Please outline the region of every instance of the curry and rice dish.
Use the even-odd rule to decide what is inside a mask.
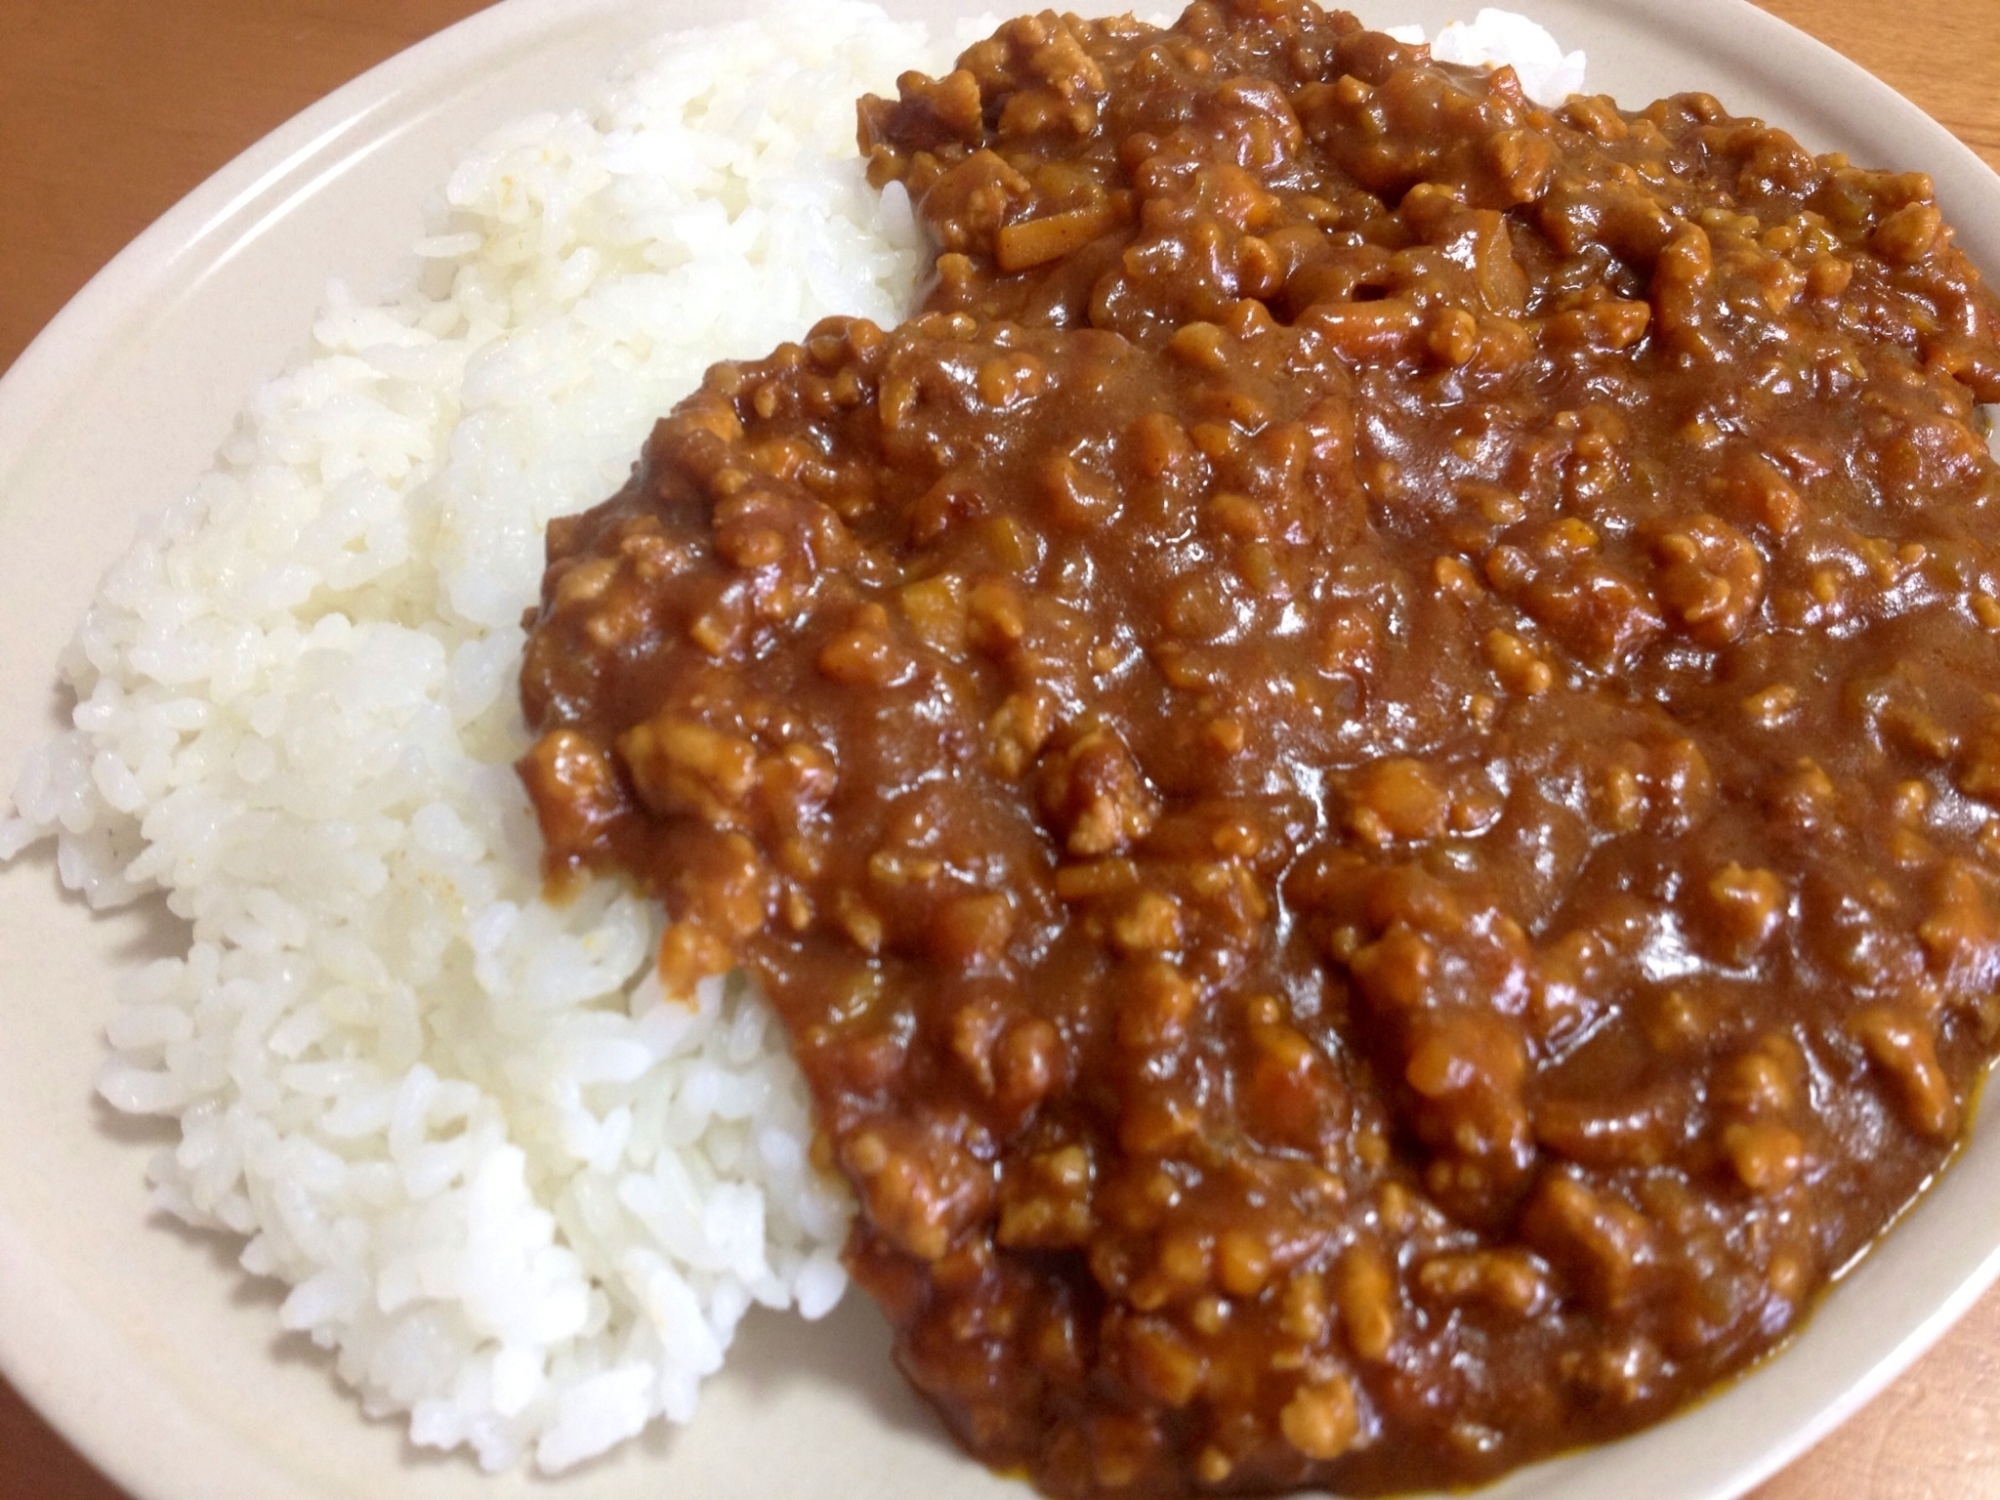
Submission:
[[[555,1475],[696,1409],[753,1308],[821,1317],[857,1279],[894,1323],[899,1363],[973,1455],[1065,1497],[1466,1484],[1676,1411],[1768,1353],[1953,1152],[1994,1051],[2000,787],[2000,571],[1981,523],[1997,479],[1974,406],[2000,393],[1994,304],[1944,226],[1928,179],[1861,171],[1691,94],[1632,113],[1577,91],[1585,60],[1517,16],[1445,29],[1430,55],[1293,0],[1198,5],[1176,26],[1041,19],[927,28],[853,0],[767,0],[755,17],[640,47],[576,108],[506,124],[459,159],[413,248],[424,270],[379,300],[330,290],[301,359],[250,397],[209,471],[107,571],[61,663],[72,725],[29,752],[0,821],[0,862],[47,838],[62,882],[98,907],[163,896],[170,952],[121,973],[96,1087],[113,1108],[171,1122],[146,1170],[151,1202],[286,1289],[272,1326],[311,1340],[377,1427],[244,1394],[268,1351],[217,1344],[229,1380],[188,1431],[255,1470],[247,1426],[312,1441],[393,1489],[414,1445]],[[879,1479],[887,1428],[846,1426],[820,1387],[804,1485],[856,1494]],[[736,1494],[697,1439],[634,1483]]]
[[[520,687],[537,743],[521,764],[553,872],[624,871],[666,908],[659,965],[671,988],[744,966],[768,994],[812,1090],[821,1150],[860,1202],[846,1263],[896,1325],[898,1362],[973,1455],[1061,1497],[1328,1488],[1358,1494],[1464,1483],[1661,1418],[1769,1351],[1950,1154],[2000,1025],[2000,552],[1989,537],[2000,481],[1974,406],[2000,398],[2000,307],[1952,242],[1925,176],[1864,171],[1694,94],[1628,112],[1599,97],[1538,108],[1509,73],[1460,69],[1302,2],[1196,4],[1175,28],[1030,17],[860,110],[872,181],[905,185],[938,251],[922,314],[896,328],[834,320],[763,360],[726,364],[655,430],[627,487],[599,508],[553,524]]]

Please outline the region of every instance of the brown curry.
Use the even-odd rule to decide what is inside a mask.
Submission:
[[[1974,406],[2000,397],[2000,308],[1955,247],[1925,177],[1861,171],[1693,94],[1627,113],[1600,97],[1535,108],[1507,72],[1469,73],[1297,0],[1197,3],[1176,28],[1032,17],[861,112],[875,179],[905,183],[940,249],[925,315],[897,330],[831,322],[762,361],[724,365],[657,430],[620,495],[554,527],[522,688],[539,743],[522,765],[555,871],[626,870],[667,906],[670,978],[747,966],[771,997],[814,1092],[825,1152],[860,1198],[849,1264],[896,1325],[899,1362],[974,1455],[1063,1497],[1456,1485],[1660,1418],[1768,1351],[1947,1158],[2000,1032],[2000,481]]]

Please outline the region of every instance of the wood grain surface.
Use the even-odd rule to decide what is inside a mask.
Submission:
[[[482,0],[0,0],[0,372],[102,264],[162,212],[238,152],[327,92],[395,52],[480,8]],[[1755,1500],[2000,1500],[2000,1291],[1995,1291],[1907,1375],[1823,1444],[1759,1490]],[[1897,88],[2000,168],[2000,0],[1759,0],[1765,8],[1822,39]],[[123,1500],[121,1496],[0,1381],[0,1500]]]

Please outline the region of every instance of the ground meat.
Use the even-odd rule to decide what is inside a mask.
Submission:
[[[1941,223],[1927,179],[1861,171],[1693,95],[1627,114],[1603,98],[1537,109],[1510,76],[1455,69],[1298,0],[1197,4],[1175,29],[1030,17],[861,113],[876,179],[904,181],[941,248],[927,314],[896,331],[836,322],[759,362],[725,365],[655,431],[626,490],[552,532],[521,688],[539,743],[523,763],[554,873],[624,869],[667,905],[670,978],[747,965],[772,997],[815,1093],[824,1150],[860,1197],[849,1264],[897,1325],[899,1362],[973,1453],[1062,1497],[1454,1485],[1658,1419],[1767,1351],[1947,1157],[2000,1027],[2000,555],[1988,537],[2000,482],[1973,405],[2000,396],[2000,311]]]

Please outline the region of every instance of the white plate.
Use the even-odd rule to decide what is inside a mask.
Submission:
[[[91,1094],[113,972],[171,940],[166,918],[140,911],[97,920],[61,897],[46,853],[0,873],[0,1368],[107,1473],[143,1500],[379,1500],[379,1496],[612,1500],[674,1492],[705,1497],[1027,1496],[960,1457],[889,1367],[881,1321],[857,1298],[825,1325],[754,1317],[692,1429],[660,1432],[563,1481],[481,1477],[467,1460],[417,1453],[395,1423],[367,1422],[309,1343],[278,1333],[275,1292],[234,1270],[235,1245],[147,1218],[141,1172],[161,1134],[111,1115]],[[59,720],[52,665],[100,572],[125,546],[136,520],[175,499],[202,470],[251,386],[299,351],[326,278],[337,273],[368,295],[395,279],[426,200],[459,150],[504,118],[577,99],[640,35],[734,11],[724,0],[507,0],[345,87],[235,161],[138,239],[71,304],[0,383],[0,775]],[[1741,1493],[1823,1435],[1916,1357],[2000,1272],[2000,1131],[1987,1127],[1896,1233],[1832,1296],[1791,1349],[1746,1381],[1649,1433],[1513,1476],[1483,1500],[1707,1500]],[[1927,169],[1974,260],[2000,271],[2000,179],[1913,106],[1818,44],[1738,0],[1511,0],[1590,56],[1590,84],[1630,102],[1697,87],[1868,164]],[[1369,0],[1358,7],[1373,23],[1443,22],[1474,7],[1445,0]],[[895,0],[890,9],[938,15],[986,6]]]

